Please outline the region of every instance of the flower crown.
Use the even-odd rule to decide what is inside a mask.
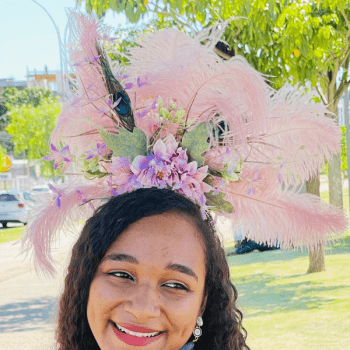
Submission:
[[[95,208],[111,197],[143,187],[169,188],[184,195],[200,205],[204,217],[207,210],[216,217],[229,217],[233,229],[243,225],[244,235],[259,242],[277,242],[286,248],[306,245],[311,249],[324,241],[327,235],[342,233],[347,223],[343,212],[322,202],[313,195],[297,193],[300,185],[316,174],[325,162],[340,150],[340,132],[334,121],[324,116],[328,112],[324,105],[310,102],[310,97],[286,85],[277,92],[269,87],[262,76],[240,56],[223,62],[212,50],[220,39],[226,24],[209,28],[193,39],[178,30],[170,29],[148,34],[141,38],[140,47],[130,49],[130,65],[122,67],[116,62],[111,62],[104,46],[110,46],[114,39],[109,36],[109,30],[93,16],[71,13],[71,28],[75,38],[70,53],[76,77],[72,84],[74,93],[64,105],[51,139],[51,155],[43,159],[55,162],[55,167],[67,175],[75,175],[75,180],[67,185],[57,186],[50,185],[52,192],[49,202],[45,199],[34,213],[23,242],[26,248],[34,246],[36,267],[52,274],[54,270],[50,253],[50,244],[62,226],[92,215]]]

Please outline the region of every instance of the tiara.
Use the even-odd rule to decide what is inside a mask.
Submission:
[[[26,250],[33,248],[36,268],[51,275],[55,272],[51,252],[51,243],[63,227],[71,227],[77,220],[91,217],[95,209],[114,196],[146,187],[168,188],[186,196],[201,207],[204,220],[210,211],[216,221],[219,217],[229,218],[233,228],[243,227],[244,235],[258,242],[278,243],[285,248],[306,246],[311,249],[342,233],[348,224],[343,211],[321,201],[319,197],[305,193],[299,193],[300,186],[318,173],[324,162],[340,151],[340,131],[334,121],[325,115],[329,112],[323,104],[312,102],[311,97],[287,85],[276,91],[267,84],[265,77],[251,67],[244,58],[237,56],[223,61],[213,50],[220,39],[227,22],[206,29],[193,38],[178,30],[170,29],[148,33],[139,38],[138,47],[131,48],[128,53],[129,65],[122,66],[109,58],[115,47],[110,28],[105,27],[95,16],[70,12],[72,40],[68,47],[74,76],[66,92],[69,97],[64,104],[51,138],[51,154],[44,158],[73,179],[69,184],[50,185],[51,191],[34,210],[22,243]]]

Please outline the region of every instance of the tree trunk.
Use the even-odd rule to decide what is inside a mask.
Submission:
[[[325,270],[325,251],[323,246],[319,246],[313,250],[309,250],[309,267],[307,273],[319,272]],[[320,196],[320,177],[318,174],[316,177],[306,183],[306,189],[307,193],[313,194],[319,196]]]
[[[342,183],[341,160],[341,153],[335,155],[328,164],[329,191],[329,203],[343,210],[343,204]]]
[[[309,267],[307,273],[321,272],[321,271],[325,270],[325,249],[324,245],[319,246],[313,250],[309,250]]]
[[[342,180],[341,163],[341,153],[333,156],[331,160],[328,164],[329,195],[329,203],[341,209],[343,208]],[[338,71],[337,69],[331,76],[330,82],[328,86],[328,100],[330,104],[328,109],[335,114],[331,116],[333,120],[334,119],[337,125],[339,124],[338,110],[337,101],[334,100],[335,96],[336,88],[336,74]]]

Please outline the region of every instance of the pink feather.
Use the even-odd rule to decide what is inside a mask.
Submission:
[[[284,166],[280,170],[282,176],[282,180],[286,186],[293,185],[298,185],[308,180],[318,174],[319,170],[324,166],[325,159],[330,160],[333,155],[340,152],[340,131],[334,120],[325,116],[329,112],[323,104],[310,102],[311,95],[303,94],[287,85],[274,94],[271,103],[271,118],[265,131],[256,139],[249,140],[250,149],[246,161],[256,163],[256,167],[261,163],[271,163],[271,166],[278,169],[280,164]]]
[[[101,112],[104,109],[108,110],[108,94],[98,62],[96,61],[97,53],[95,46],[97,40],[101,39],[101,34],[110,30],[99,22],[95,16],[86,16],[82,14],[70,12],[71,19],[70,24],[72,35],[75,41],[70,52],[71,62],[74,66],[77,79],[73,81],[75,90],[74,99],[65,103],[61,112],[58,118],[56,126],[51,137],[51,142],[57,144],[62,140],[69,143],[75,154],[78,155],[90,148],[91,144],[101,143],[102,140],[94,124],[109,129],[115,130],[115,126],[112,120]]]
[[[134,77],[142,76],[151,83],[140,88],[136,87],[130,90],[136,92],[137,99],[136,107],[144,106],[144,99],[160,95],[166,101],[173,97],[183,109],[189,109],[189,119],[195,119],[197,123],[206,121],[215,114],[223,115],[231,126],[231,131],[235,139],[235,144],[247,145],[245,124],[249,121],[253,126],[251,132],[252,136],[257,135],[258,131],[264,127],[269,108],[269,97],[271,90],[264,80],[260,73],[256,71],[241,57],[234,58],[228,61],[221,61],[216,54],[205,47],[197,40],[189,38],[186,34],[173,29],[169,29],[148,35],[140,42],[141,47],[131,49],[131,64],[127,72]]]
[[[53,195],[43,195],[40,204],[32,209],[29,223],[26,229],[26,234],[22,241],[22,250],[28,253],[32,251],[34,259],[34,265],[37,272],[41,272],[45,275],[55,276],[54,261],[51,254],[51,244],[59,235],[64,226],[70,228],[75,226],[78,220],[83,219],[87,219],[92,216],[93,210],[88,203],[83,204],[81,196],[76,191],[78,190],[82,192],[85,199],[94,199],[93,204],[98,206],[102,204],[98,199],[110,196],[108,187],[94,183],[88,184],[71,183],[70,185],[54,186],[62,193],[60,209],[52,198]]]
[[[284,192],[270,191],[271,185],[267,179],[268,171],[260,170],[262,180],[260,182],[255,194],[248,195],[249,187],[253,184],[249,181],[245,180],[238,182],[232,182],[228,185],[224,186],[223,190],[226,194],[225,199],[231,203],[236,211],[232,214],[217,214],[230,218],[233,228],[237,228],[243,224],[243,235],[258,242],[267,242],[271,244],[276,244],[276,242],[285,248],[293,248],[306,246],[311,250],[324,243],[327,238],[334,238],[342,233],[349,223],[343,211],[336,208],[321,201],[319,197],[311,194],[301,194],[290,192]],[[249,174],[245,174],[249,178]]]

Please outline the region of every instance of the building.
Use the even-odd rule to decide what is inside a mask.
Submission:
[[[17,81],[13,79],[15,78],[3,78],[5,79],[0,79],[0,95],[1,95],[4,89],[10,87],[14,87],[20,90],[22,90],[27,87],[27,81],[23,80],[24,81]]]
[[[43,71],[38,71],[35,69],[31,71],[30,71],[27,66],[27,85],[28,87],[32,87],[39,86],[50,90],[55,94],[57,94],[58,90],[57,79],[57,73],[59,73],[55,70],[49,70],[46,64]]]

